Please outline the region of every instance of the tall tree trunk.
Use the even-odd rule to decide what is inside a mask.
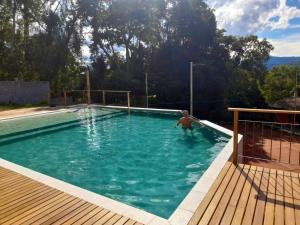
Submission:
[[[15,41],[16,25],[16,16],[17,4],[16,0],[12,0],[12,11],[13,27],[13,46],[15,46]]]
[[[23,33],[24,31],[24,50],[25,60],[27,59],[28,53],[28,47],[29,31],[30,20],[29,7],[29,0],[24,0],[23,11],[24,28]]]

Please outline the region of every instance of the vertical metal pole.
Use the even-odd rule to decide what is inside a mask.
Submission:
[[[238,111],[234,111],[234,132],[233,149],[233,162],[236,166],[237,165],[238,157],[238,113],[239,113]]]
[[[294,94],[295,100],[298,96],[298,90],[297,92],[298,84],[298,74],[296,71],[295,83],[296,81],[295,88],[295,92]],[[296,108],[296,104],[295,105],[295,110]],[[296,103],[296,99],[295,102]]]
[[[105,91],[102,91],[102,100],[104,106],[106,103]]]
[[[190,62],[190,115],[193,116],[193,62]]]
[[[128,109],[130,109],[130,92],[128,90],[127,95],[127,99]]]
[[[89,70],[87,67],[86,73],[86,77],[87,91],[87,102],[89,106],[91,103],[91,96],[90,91],[91,93],[90,88],[90,79]]]
[[[290,126],[290,143],[289,158],[289,165],[291,162],[291,158],[292,144],[292,140],[293,136],[292,136],[294,132],[294,130],[292,124]]]
[[[294,95],[295,99],[295,111],[297,111],[297,105],[298,91],[298,72],[296,72],[296,80],[295,91]],[[296,114],[294,114],[294,124],[296,124]]]
[[[145,86],[146,90],[145,88],[146,92],[146,108],[150,107],[149,106],[148,97],[148,74],[146,71],[145,78],[145,84],[146,88]]]
[[[280,133],[280,147],[279,158],[279,162],[281,162],[281,158],[282,144],[282,132],[283,126],[281,122]]]
[[[270,153],[270,159],[272,162],[272,156],[273,142],[273,122],[271,125],[271,140]]]

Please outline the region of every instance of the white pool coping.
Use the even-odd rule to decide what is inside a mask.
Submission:
[[[187,225],[189,221],[195,213],[197,208],[209,190],[231,155],[233,147],[233,138],[231,138],[224,148],[221,151],[205,172],[170,217],[166,219],[137,208],[95,193],[44,174],[32,170],[0,158],[0,166],[19,173],[32,179],[64,192],[92,203],[96,205],[107,209],[147,225]],[[216,130],[232,137],[233,135],[232,131],[211,122],[204,120],[199,120],[198,122]],[[2,122],[9,120],[46,114],[66,112],[78,107],[78,106],[67,109],[62,109],[55,112],[48,111],[50,112],[35,113],[25,116],[16,116],[0,120]],[[132,107],[131,110],[154,111],[160,112],[175,113],[182,112],[179,110],[171,110],[147,108],[140,108]],[[125,107],[90,105],[93,107],[99,107],[129,110]],[[239,134],[239,147],[242,148],[242,136]]]

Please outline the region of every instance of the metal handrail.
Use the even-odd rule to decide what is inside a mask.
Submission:
[[[296,124],[296,115],[300,115],[300,111],[284,110],[263,109],[259,109],[239,108],[230,108],[227,110],[234,113],[234,124],[233,122],[234,127],[234,131],[233,150],[233,163],[237,165],[238,157],[238,138],[239,122],[251,123],[255,124],[256,123],[266,124],[267,126],[271,125],[273,130],[273,125],[278,125],[282,126],[287,125],[295,128],[295,127],[300,125],[300,124]],[[286,114],[293,115],[295,116],[294,121],[294,123],[281,123],[275,122],[259,121],[243,120],[239,120],[239,114],[240,112],[245,113],[260,113],[281,114]],[[293,132],[287,132],[291,134],[289,135],[293,135],[295,134],[295,130],[291,131]],[[272,140],[273,138],[271,136],[271,152],[272,150]],[[290,150],[291,152],[291,147],[292,141],[290,141]],[[281,140],[280,142],[280,153],[281,151]],[[252,136],[254,137],[255,134],[253,132]],[[282,128],[281,127],[280,132],[282,132]],[[289,163],[290,161],[290,154],[289,156]],[[299,162],[300,164],[300,160],[299,158]],[[247,136],[246,133],[245,136]],[[273,131],[272,129],[271,132]]]
[[[90,104],[91,104],[91,100],[90,95],[91,92],[102,92],[102,100],[104,105],[106,105],[106,93],[126,93],[127,97],[127,106],[129,110],[131,106],[130,96],[131,92],[132,91],[128,91],[110,90],[93,90],[87,89],[89,90],[65,90],[64,88],[63,92],[64,98],[64,103],[66,107],[67,105],[67,93],[78,92],[83,92],[83,93],[87,92],[89,97],[88,96],[87,103]]]
[[[123,93],[131,93],[131,91],[124,91],[110,90],[90,90],[90,92],[108,92]],[[65,92],[86,92],[86,90],[68,90]]]

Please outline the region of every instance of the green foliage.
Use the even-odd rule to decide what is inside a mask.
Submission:
[[[81,29],[81,22],[79,18],[78,7],[76,3],[67,1],[56,2],[52,2],[37,0],[13,0],[11,1],[1,1],[0,10],[0,80],[12,80],[16,79],[23,80],[46,80],[50,81],[53,93],[60,93],[63,87],[73,88],[78,87],[79,79],[75,77],[78,76],[81,64],[80,59],[81,55],[80,51],[82,43],[81,38],[82,29]],[[57,8],[53,8],[53,4],[57,4]]]
[[[291,97],[293,96],[296,83],[296,73],[300,74],[300,68],[295,66],[278,66],[280,67],[275,67],[269,72],[265,78],[265,83],[261,88],[263,95],[267,102],[271,104],[277,101],[287,97]]]
[[[239,107],[264,107],[265,103],[264,99],[260,92],[259,87],[264,84],[264,79],[267,73],[267,70],[264,63],[269,59],[269,53],[273,49],[272,45],[265,40],[260,41],[256,36],[240,37],[234,37],[230,36],[224,38],[225,48],[230,54],[230,60],[227,61],[227,66],[229,73],[229,81],[227,95],[227,100],[229,105]]]

